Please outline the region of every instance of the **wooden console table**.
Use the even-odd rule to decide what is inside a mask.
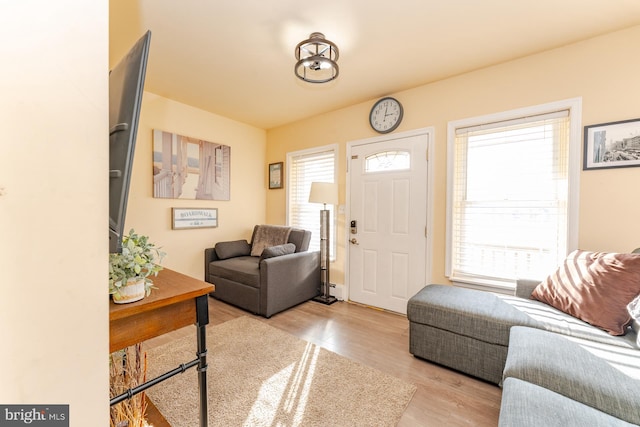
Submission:
[[[206,338],[206,326],[209,322],[208,309],[208,294],[214,291],[213,285],[165,268],[153,280],[158,289],[153,290],[151,295],[138,302],[123,304],[115,304],[110,300],[110,353],[149,339],[192,324],[197,325],[197,358],[176,368],[125,393],[112,399],[110,404],[114,405],[167,379],[197,365],[200,402],[200,427],[207,427]]]

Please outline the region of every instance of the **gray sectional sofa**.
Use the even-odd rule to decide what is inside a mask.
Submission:
[[[530,299],[531,292],[540,281],[519,280],[515,296],[502,295],[444,285],[428,285],[409,300],[407,313],[410,324],[410,352],[417,356],[503,386],[499,426],[624,426],[640,424],[640,349],[638,337],[640,326],[637,320],[620,336],[614,336],[542,302]]]

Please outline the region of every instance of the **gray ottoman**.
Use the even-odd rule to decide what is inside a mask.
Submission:
[[[410,351],[413,355],[463,372],[496,384],[500,384],[507,355],[510,328],[514,325],[534,326],[537,322],[499,297],[491,293],[443,285],[427,285],[408,301],[407,314],[410,324]]]

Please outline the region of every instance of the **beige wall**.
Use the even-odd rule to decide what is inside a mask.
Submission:
[[[108,246],[107,242],[108,202],[108,2],[104,0],[55,2],[37,0],[21,2],[4,2],[1,7],[0,46],[0,120],[2,127],[0,146],[0,285],[3,291],[0,301],[0,364],[3,370],[0,388],[0,402],[4,404],[69,404],[72,426],[107,425],[109,417],[108,398]]]
[[[432,282],[445,283],[446,132],[449,121],[582,96],[583,104],[583,126],[640,117],[640,57],[637,52],[640,41],[640,25],[632,28],[455,77],[402,92],[392,94],[404,104],[404,119],[397,132],[433,126],[435,130],[435,157],[429,166],[435,169],[433,227],[430,231],[433,238],[432,269]],[[640,177],[640,168],[581,171],[580,196],[579,244],[582,249],[605,251],[626,251],[640,246],[637,221],[640,216],[640,199],[637,188]],[[368,125],[368,113],[375,100],[270,130],[267,134],[267,162],[285,161],[287,152],[332,143],[340,145],[339,179],[341,203],[345,203],[345,148],[349,141],[376,136]],[[267,221],[275,223],[283,222],[286,216],[285,190],[267,193]],[[344,284],[344,217],[338,217],[339,256],[332,268],[332,281]]]
[[[126,220],[126,231],[133,227],[138,233],[147,235],[168,254],[162,265],[199,279],[203,279],[203,250],[218,241],[242,239],[250,239],[253,225],[265,222],[266,190],[266,132],[261,130],[145,91],[141,112]],[[153,198],[152,161],[152,132],[154,128],[225,145],[231,146],[231,201],[222,201],[167,199]],[[209,207],[218,209],[219,226],[214,228],[171,230],[171,207]]]

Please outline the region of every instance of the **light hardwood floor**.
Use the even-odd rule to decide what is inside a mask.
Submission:
[[[398,425],[402,427],[435,426],[440,427],[472,426],[479,427],[497,426],[501,394],[499,387],[414,357],[408,351],[409,331],[407,317],[347,302],[338,302],[328,306],[313,302],[307,302],[267,319],[254,315],[209,297],[210,325],[216,325],[240,316],[249,316],[346,357],[382,371],[416,385],[417,390]],[[195,334],[195,327],[188,327],[146,342],[147,346],[156,346],[184,335]],[[163,422],[154,418],[154,427],[164,427]]]

